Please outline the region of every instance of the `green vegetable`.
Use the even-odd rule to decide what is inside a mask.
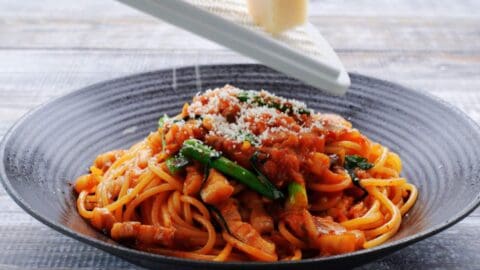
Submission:
[[[158,127],[161,128],[163,127],[165,123],[169,118],[170,117],[166,114],[164,114],[158,121]]]
[[[241,102],[247,102],[249,98],[248,92],[242,92],[238,94],[237,97]]]
[[[346,156],[345,157],[345,166],[344,164],[345,169],[349,170],[350,169],[361,168],[359,169],[366,170],[371,169],[374,165],[374,164],[367,162],[369,161],[365,158],[357,155],[348,155]]]
[[[181,170],[187,165],[189,164],[189,160],[182,155],[180,153],[179,155],[173,156],[168,158],[166,161],[167,168],[168,168],[170,172],[174,174]]]
[[[283,194],[271,183],[265,179],[259,179],[259,177],[250,171],[242,167],[230,160],[224,157],[217,151],[204,144],[200,141],[196,139],[190,139],[185,141],[180,151],[182,155],[188,158],[196,160],[204,164],[209,164],[211,167],[216,169],[224,174],[229,176],[235,179],[261,194],[271,199],[278,199],[283,197]]]
[[[257,175],[259,181],[260,181],[266,186],[270,189],[274,191],[274,196],[278,198],[282,198],[285,196],[266,178],[268,177],[264,176],[258,168],[258,164],[260,161],[258,156],[260,152],[259,151],[255,151],[255,152],[250,159],[250,162],[253,168]]]
[[[374,164],[367,162],[369,161],[365,158],[357,155],[346,155],[345,158],[344,167],[347,171],[352,180],[353,183],[358,187],[362,189],[365,193],[365,195],[368,194],[367,190],[363,187],[360,184],[360,180],[356,174],[355,171],[358,167],[358,169],[366,170],[371,169],[374,165]]]
[[[290,182],[288,186],[288,195],[286,203],[286,207],[290,209],[293,208],[302,209],[306,209],[308,206],[308,200],[305,186],[299,183],[295,182]]]
[[[189,139],[184,142],[182,148],[180,149],[180,153],[185,156],[189,158],[194,159],[204,164],[209,164],[213,165],[213,161],[221,157],[220,152],[216,151],[199,140],[195,139]]]
[[[228,233],[231,234],[231,232],[225,219],[221,213],[219,209],[218,209],[212,205],[204,203],[209,211],[222,228],[223,229]]]

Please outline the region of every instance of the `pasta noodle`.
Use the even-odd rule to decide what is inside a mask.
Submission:
[[[384,146],[371,141],[351,126],[349,122],[337,115],[315,113],[300,102],[277,97],[265,91],[245,91],[229,85],[195,96],[191,104],[185,104],[180,114],[172,118],[164,117],[159,122],[159,129],[127,150],[117,150],[98,155],[88,174],[78,177],[75,184],[78,213],[96,228],[105,232],[115,240],[144,251],[170,256],[202,260],[223,261],[263,261],[296,260],[309,257],[339,254],[381,245],[398,232],[404,215],[412,208],[418,196],[417,188],[400,175],[402,167],[400,157]]]

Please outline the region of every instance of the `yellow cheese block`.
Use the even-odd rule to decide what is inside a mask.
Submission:
[[[255,23],[263,28],[267,31],[273,34],[277,34],[289,29],[303,24],[307,21],[308,11],[308,0],[247,0],[248,4],[248,9]]]

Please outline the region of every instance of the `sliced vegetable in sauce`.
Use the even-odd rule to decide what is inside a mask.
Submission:
[[[284,198],[284,197],[283,193],[278,190],[272,183],[272,182],[268,180],[266,176],[263,175],[258,167],[260,161],[261,162],[262,162],[259,158],[260,151],[255,151],[255,152],[250,159],[250,162],[254,170],[257,174],[258,180],[260,180],[263,184],[271,189],[275,192],[274,196],[277,198]]]
[[[288,195],[286,203],[286,208],[290,209],[294,208],[299,209],[304,209],[308,208],[308,201],[307,194],[305,186],[299,183],[295,182],[290,182],[288,186]]]
[[[187,165],[189,164],[189,160],[187,158],[180,154],[178,154],[178,155],[170,157],[166,160],[166,165],[170,172],[174,174],[181,170]]]
[[[205,144],[199,140],[195,139],[189,139],[184,142],[182,148],[180,149],[180,153],[185,156],[189,158],[195,159],[203,164],[211,163],[214,159],[217,159],[221,157],[220,153],[209,146]]]
[[[258,176],[234,162],[220,155],[220,153],[196,139],[190,139],[185,141],[180,151],[181,154],[188,158],[196,160],[204,164],[209,164],[211,168],[215,168],[220,172],[233,178],[246,185],[253,190],[271,199],[276,199],[283,198],[283,194],[270,182],[264,177]]]
[[[205,205],[209,211],[222,228],[224,230],[228,233],[231,234],[231,232],[228,226],[228,224],[222,214],[220,210],[214,206],[210,204],[206,204],[205,202]]]

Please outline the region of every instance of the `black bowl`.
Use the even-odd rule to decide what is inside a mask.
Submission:
[[[228,83],[244,89],[266,89],[279,95],[304,101],[312,108],[320,111],[337,113],[351,120],[355,126],[370,138],[383,144],[399,154],[404,162],[404,175],[419,188],[419,197],[416,204],[404,219],[401,228],[396,236],[381,246],[348,254],[322,258],[307,259],[297,262],[280,262],[266,265],[273,268],[288,269],[294,266],[300,269],[310,269],[314,266],[343,268],[375,259],[432,235],[452,225],[470,213],[480,203],[480,165],[477,148],[480,143],[480,129],[471,119],[455,108],[436,99],[391,83],[359,75],[351,74],[352,86],[345,97],[331,97],[261,65],[228,65],[192,67],[154,72],[131,76],[97,84],[74,92],[43,105],[26,115],[8,132],[0,146],[0,176],[9,194],[27,212],[45,224],[69,236],[140,265],[150,267],[171,267],[221,269],[260,269],[266,267],[265,263],[219,263],[182,259],[151,254],[121,246],[95,230],[77,214],[71,183],[79,175],[86,173],[89,165],[97,154],[108,150],[127,147],[140,140],[156,127],[157,119],[165,113],[174,114],[198,91],[222,86]]]

